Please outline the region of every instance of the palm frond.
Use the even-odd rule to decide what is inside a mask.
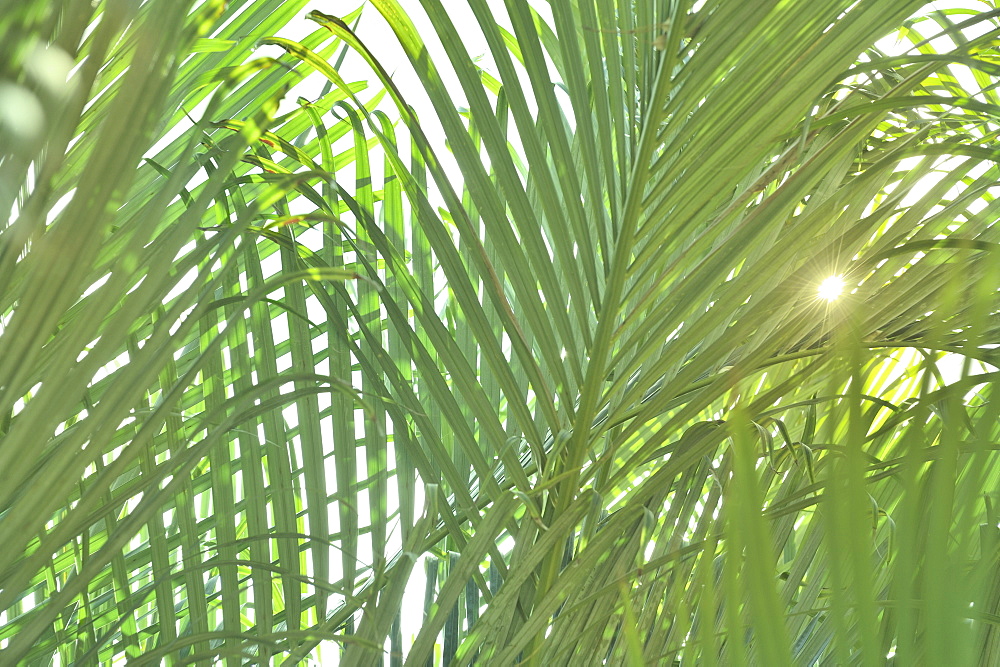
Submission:
[[[502,664],[991,664],[997,660],[997,409],[991,398],[997,368],[996,85],[1000,13],[983,3],[930,12],[913,0],[682,1],[467,2],[475,26],[456,24],[456,8],[439,0],[382,0],[343,17],[310,10],[311,34],[281,34],[309,8],[305,2],[30,3],[0,19],[6,40],[2,87],[44,110],[44,130],[4,122],[0,174],[0,448],[0,656],[13,663],[271,662]],[[386,71],[376,11],[409,60],[413,74]],[[816,291],[827,277],[840,276],[845,293],[827,302]],[[48,62],[63,63],[69,86],[46,84]]]

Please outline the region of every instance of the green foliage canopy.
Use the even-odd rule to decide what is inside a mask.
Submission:
[[[297,0],[106,0],[94,2],[0,2],[0,660],[10,664],[294,663],[389,664],[544,664],[997,664],[1000,587],[997,571],[998,405],[991,400],[999,343],[996,203],[1000,10],[973,0],[931,12],[912,0],[580,0],[576,3],[468,0],[490,62],[477,60],[445,0],[381,1],[336,18]],[[382,67],[381,45],[357,27],[378,12],[410,61],[424,107]],[[847,293],[827,303],[816,296],[821,281],[841,275]],[[307,11],[314,31],[295,41],[281,31]],[[892,32],[908,46],[890,54],[875,45]],[[422,619],[404,599],[425,587]]]

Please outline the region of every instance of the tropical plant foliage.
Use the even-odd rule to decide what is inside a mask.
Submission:
[[[334,18],[303,0],[38,0],[0,3],[0,661],[4,664],[295,664],[694,664],[998,664],[1000,656],[998,403],[992,399],[1000,338],[997,205],[1000,11],[974,0],[931,11],[915,0],[588,0],[544,2],[467,0],[478,26],[455,25],[453,0],[383,1]],[[422,98],[396,84],[380,63],[386,39],[358,38],[379,12],[411,62]],[[816,289],[829,276],[842,276],[845,294],[824,302]],[[307,12],[314,31],[296,42],[282,30]],[[488,58],[466,48],[480,38]]]

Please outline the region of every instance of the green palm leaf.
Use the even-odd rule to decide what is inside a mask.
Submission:
[[[912,0],[486,2],[372,0],[373,7],[334,17],[301,1],[31,3],[2,14],[0,115],[0,541],[0,658],[12,664],[210,663],[451,664],[994,664],[997,654],[997,411],[992,396],[997,364],[996,85],[1000,13],[978,1],[931,13]],[[846,293],[827,303],[816,291],[826,277],[841,276]],[[387,71],[389,32],[413,71]],[[39,111],[34,120],[14,120],[14,103]],[[312,33],[288,33],[304,15]]]

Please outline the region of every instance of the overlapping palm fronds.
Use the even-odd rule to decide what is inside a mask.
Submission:
[[[466,2],[476,33],[442,0],[382,0],[342,17],[303,2],[107,2],[38,4],[4,16],[6,87],[43,110],[41,130],[5,122],[0,197],[0,369],[0,657],[16,664],[206,663],[443,664],[992,664],[998,660],[997,407],[991,399],[997,364],[997,94],[999,13],[980,1],[941,11],[907,0]],[[419,87],[382,67],[384,42],[362,29],[378,13],[408,56]],[[296,41],[281,30],[306,12],[313,32]],[[842,278],[843,295],[825,302],[816,290],[831,275]],[[69,87],[45,84],[54,63],[63,63]]]

